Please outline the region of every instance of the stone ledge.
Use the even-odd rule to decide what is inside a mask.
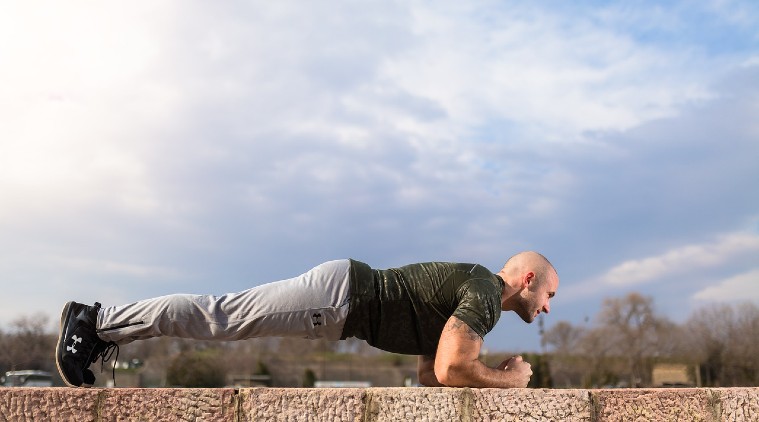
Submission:
[[[594,390],[530,389],[378,388],[311,389],[291,388],[208,389],[146,389],[0,388],[0,421],[50,420],[103,421],[117,420],[156,421],[381,421],[416,420],[441,421],[542,421],[546,420],[599,422],[608,421],[759,421],[759,388],[625,389]]]

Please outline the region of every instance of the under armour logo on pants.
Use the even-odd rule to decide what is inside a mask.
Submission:
[[[313,326],[322,325],[322,323],[319,319],[323,316],[319,313],[316,313],[312,315],[313,322],[312,320]]]

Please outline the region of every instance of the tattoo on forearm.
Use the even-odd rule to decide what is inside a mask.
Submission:
[[[481,339],[479,335],[470,328],[467,324],[460,320],[456,318],[452,318],[446,325],[445,329],[453,331],[457,331],[459,332],[463,331],[468,337],[471,341],[476,341]]]

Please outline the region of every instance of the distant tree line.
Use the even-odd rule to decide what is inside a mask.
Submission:
[[[0,370],[3,374],[7,371],[30,369],[52,371],[56,368],[53,359],[56,335],[51,332],[49,319],[44,313],[27,316],[20,316],[12,321],[6,329],[0,329]]]
[[[635,293],[623,297],[605,299],[600,311],[591,324],[580,326],[561,321],[544,333],[542,340],[547,350],[546,359],[550,362],[553,386],[558,387],[593,387],[616,386],[643,387],[652,385],[652,368],[658,363],[683,363],[692,368],[692,379],[708,387],[759,386],[759,321],[759,308],[753,303],[706,305],[697,310],[682,324],[676,324],[654,311],[654,299]]]

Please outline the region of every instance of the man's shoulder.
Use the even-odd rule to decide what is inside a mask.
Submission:
[[[480,275],[492,275],[492,273],[486,268],[480,264],[474,263],[440,261],[431,261],[429,262],[423,262],[406,265],[399,268],[418,268],[437,269],[446,271],[454,271]]]

